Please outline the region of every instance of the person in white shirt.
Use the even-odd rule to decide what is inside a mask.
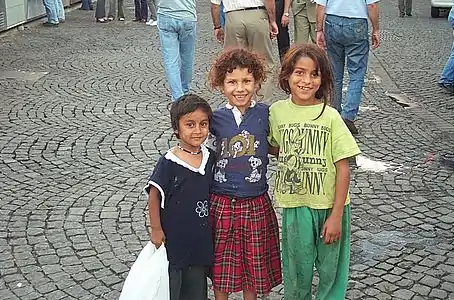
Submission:
[[[244,48],[262,55],[267,60],[267,78],[257,95],[262,96],[264,101],[271,101],[273,90],[273,77],[275,65],[275,60],[273,54],[273,47],[271,39],[275,38],[278,33],[278,27],[276,21],[275,0],[223,0],[225,16],[225,28],[222,28],[220,21],[220,8],[221,0],[211,0],[211,11],[214,28],[214,34],[218,42],[223,43],[225,49],[236,47]]]

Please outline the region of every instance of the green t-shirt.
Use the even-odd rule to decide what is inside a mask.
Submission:
[[[311,106],[302,106],[294,104],[291,100],[287,99],[273,104],[270,108],[269,122],[271,127],[268,139],[271,146],[279,147],[279,155],[274,194],[279,206],[288,208],[305,206],[315,209],[327,209],[333,206],[334,200],[336,177],[336,170],[335,163],[340,160],[358,155],[360,151],[354,139],[339,114],[334,108],[327,106],[323,114],[318,119],[314,120],[321,112],[324,104],[319,104]],[[350,198],[347,194],[346,204],[350,203]]]

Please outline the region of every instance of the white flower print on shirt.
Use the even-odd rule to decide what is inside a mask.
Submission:
[[[204,201],[198,201],[197,203],[197,207],[195,209],[196,213],[198,214],[200,218],[207,217],[208,215],[208,201],[206,200]]]

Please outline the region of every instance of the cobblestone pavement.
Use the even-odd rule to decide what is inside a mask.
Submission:
[[[3,34],[0,38],[0,183],[0,299],[117,299],[127,272],[147,240],[145,200],[140,193],[148,173],[159,156],[173,144],[168,117],[169,94],[166,86],[156,29],[129,21],[95,24],[91,12],[73,11],[68,14],[67,23],[55,28],[33,26],[21,32]],[[365,98],[358,123],[361,131],[358,140],[365,157],[382,163],[383,170],[363,168],[359,159],[352,175],[353,222],[351,271],[348,299],[454,299],[454,170],[452,158],[454,141],[454,97],[442,93],[436,86],[437,77],[450,51],[452,34],[444,19],[429,19],[429,1],[414,0],[414,18],[399,19],[395,1],[382,0],[383,46],[373,53],[364,94]],[[207,88],[206,80],[209,63],[220,48],[211,37],[211,25],[207,1],[199,1],[199,30],[194,91],[206,97],[215,106],[222,104],[222,98]],[[283,299],[281,285],[270,295],[269,299]],[[126,12],[129,20],[133,17],[132,3],[128,0]],[[400,101],[401,105],[392,100],[389,94]]]

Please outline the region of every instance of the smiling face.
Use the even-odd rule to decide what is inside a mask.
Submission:
[[[253,74],[246,68],[235,68],[232,72],[228,72],[226,75],[223,86],[221,90],[222,92],[227,98],[229,102],[232,106],[236,106],[243,114],[251,104],[252,98],[258,89],[258,85],[255,80]]]
[[[175,130],[178,136],[182,147],[195,152],[199,150],[201,145],[206,139],[208,135],[209,131],[209,117],[205,111],[201,109],[198,109],[193,112],[186,114],[181,117],[178,122],[178,130]]]
[[[293,71],[289,77],[288,80],[293,102],[300,105],[312,105],[320,103],[316,98],[316,93],[319,89],[321,85],[321,75],[318,67],[312,59],[308,57],[300,57],[296,62]]]

